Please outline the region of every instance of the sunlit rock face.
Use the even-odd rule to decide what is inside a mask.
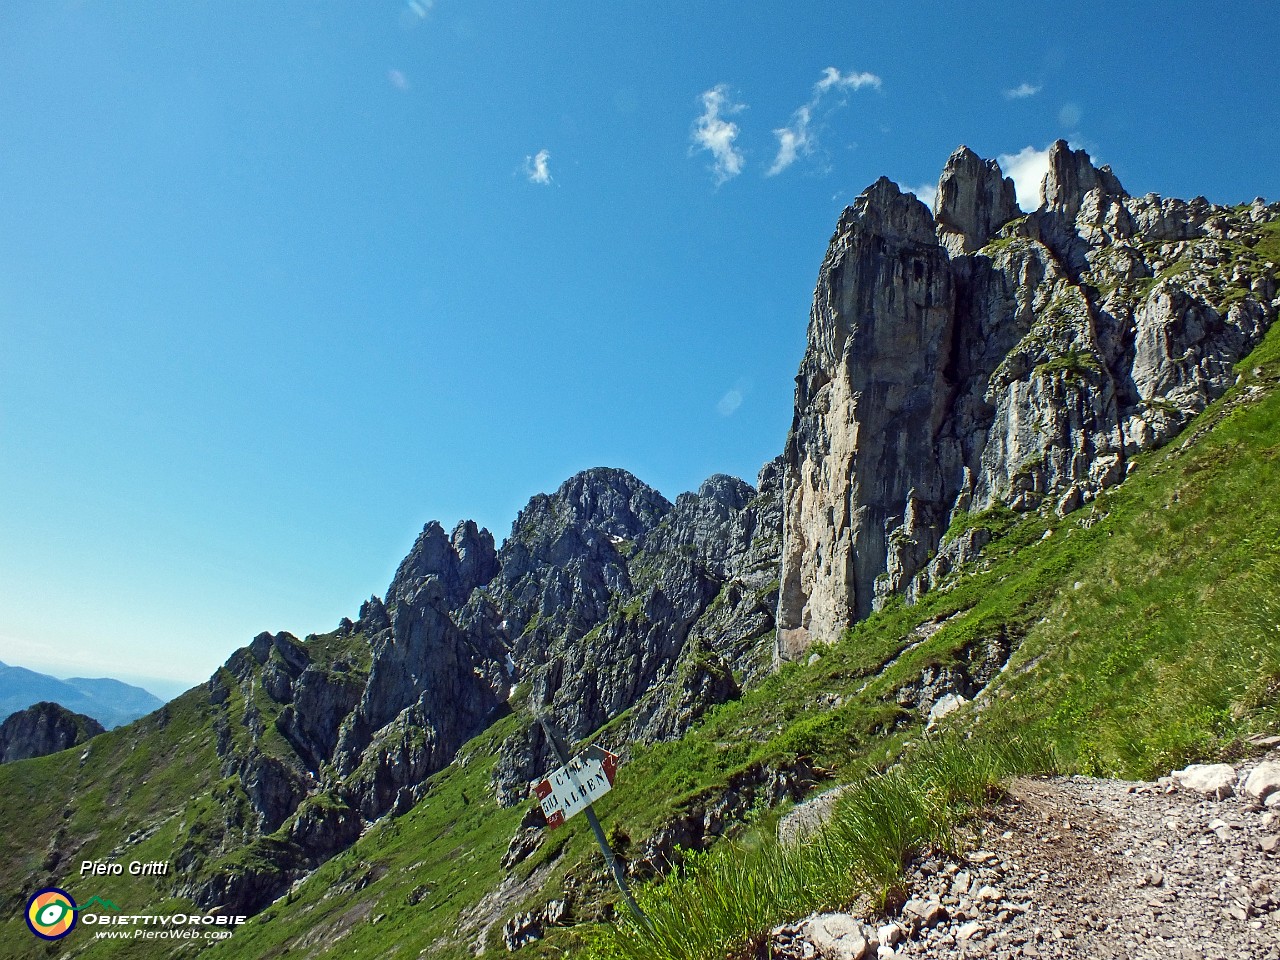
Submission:
[[[1111,170],[1061,141],[1051,146],[1040,210],[1022,216],[998,165],[962,147],[951,156],[940,178],[934,212],[882,177],[843,212],[818,275],[783,466],[783,542],[776,650],[778,660],[798,658],[814,640],[832,640],[896,593],[912,598],[982,549],[971,534],[943,543],[943,534],[957,513],[1004,505],[1016,511],[1076,509],[1125,477],[1132,454],[1168,440],[1233,382],[1232,364],[1258,343],[1276,314],[1276,265],[1253,252],[1262,225],[1280,217],[1280,204],[1225,208],[1205,202],[1129,196]]]

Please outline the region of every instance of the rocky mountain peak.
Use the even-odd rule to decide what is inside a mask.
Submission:
[[[903,243],[908,242],[931,245],[936,243],[934,221],[929,208],[912,193],[901,191],[897,184],[885,177],[881,177],[861,194],[845,209],[837,227],[837,236],[853,229],[866,236],[878,236],[889,242]]]
[[[747,483],[739,478],[723,474],[714,474],[702,483],[697,494],[700,500],[718,505],[728,511],[737,511],[742,509],[757,492]]]
[[[961,146],[949,158],[940,178],[934,206],[939,238],[952,254],[972,253],[987,243],[1002,225],[1020,215],[1013,179],[1004,177],[996,160],[983,160],[966,146]]]
[[[467,596],[474,588],[488,584],[498,573],[498,563],[494,537],[487,529],[480,528],[473,520],[463,520],[456,526],[450,538],[451,546],[458,559],[458,574]]]
[[[623,469],[599,467],[580,472],[563,483],[553,497],[568,513],[566,520],[576,527],[598,530],[610,536],[632,538],[656,525],[671,509],[671,503],[656,490]]]
[[[804,649],[814,636],[827,637],[873,609],[875,583],[891,546],[884,529],[911,502],[926,502],[943,485],[931,450],[942,417],[957,288],[948,253],[938,240],[932,215],[924,204],[882,177],[845,211],[821,268],[810,316],[808,347],[797,378],[795,415],[785,451],[784,518],[781,596],[777,619],[779,646],[787,657]]]
[[[398,603],[417,593],[429,584],[439,591],[446,607],[451,609],[461,605],[473,590],[488,583],[499,570],[493,536],[470,520],[459,523],[451,536],[447,535],[439,522],[432,520],[426,524],[411,550],[399,566],[387,593],[388,605],[394,609]]]
[[[1069,219],[1075,219],[1087,194],[1096,189],[1106,198],[1127,198],[1128,195],[1109,166],[1095,167],[1085,149],[1073,150],[1065,140],[1058,140],[1051,145],[1049,153],[1049,169],[1042,183],[1042,202],[1047,210],[1062,214]]]
[[[1001,506],[1016,510],[1075,510],[1125,478],[1133,454],[1166,441],[1235,381],[1231,365],[1256,345],[1280,309],[1274,258],[1263,253],[1280,205],[1226,208],[1206,202],[1130,197],[1109,167],[1095,167],[1088,154],[1059,140],[1051,146],[1041,208],[1019,218],[1011,184],[997,165],[962,147],[952,154],[938,184],[937,225],[922,204],[882,177],[844,211],[820,269],[796,389],[795,414],[785,451],[783,544],[777,628],[778,657],[795,658],[816,638],[830,640],[898,593],[912,598],[982,551],[981,529],[943,542],[956,517]]]
[[[70,748],[104,732],[104,727],[92,717],[73,712],[54,702],[39,702],[26,709],[10,714],[0,726],[0,764],[47,755]]]

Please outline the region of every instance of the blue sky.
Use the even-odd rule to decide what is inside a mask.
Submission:
[[[1111,164],[1128,190],[1233,202],[1280,195],[1276,5],[966,3],[619,3],[458,0],[340,3],[30,2],[0,7],[0,503],[0,660],[57,673],[142,679],[163,695],[200,681],[259,630],[325,631],[386,584],[424,521],[474,517],[502,539],[524,501],[590,465],[624,466],[672,498],[717,471],[749,478],[783,446],[816,272],[840,209],[881,174],[925,193],[956,145],[1018,160],[1022,195],[1047,144],[1062,136]]]

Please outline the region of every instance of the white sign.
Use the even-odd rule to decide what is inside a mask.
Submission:
[[[549,827],[555,828],[605,794],[612,788],[618,760],[617,756],[593,745],[586,751],[552,772],[533,789],[539,799]]]

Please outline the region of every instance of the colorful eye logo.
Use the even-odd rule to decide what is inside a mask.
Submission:
[[[65,936],[75,927],[77,906],[69,894],[59,888],[45,888],[36,892],[28,902],[26,914],[26,921],[33,934],[45,940],[58,940]]]

